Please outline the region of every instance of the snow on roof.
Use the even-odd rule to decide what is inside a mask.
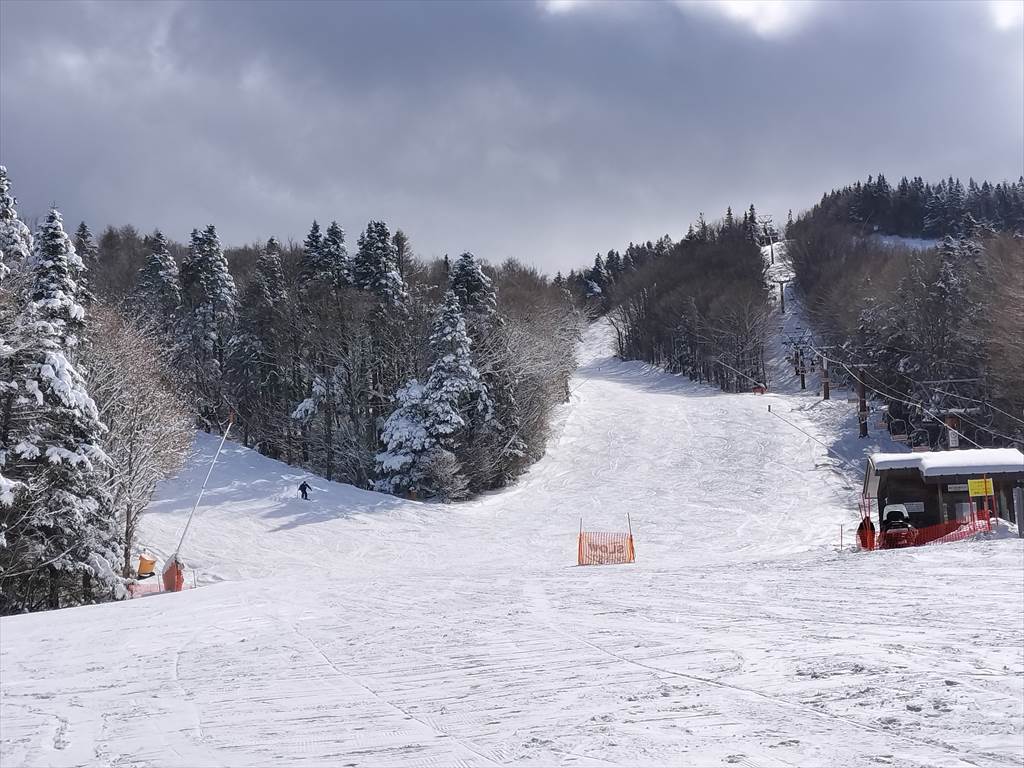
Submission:
[[[934,452],[910,453],[875,453],[870,456],[870,461],[876,471],[903,469],[918,469],[924,477],[955,475],[975,475],[1024,472],[1024,453],[1014,448],[984,448]]]

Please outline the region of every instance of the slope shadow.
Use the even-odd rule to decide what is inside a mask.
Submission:
[[[331,481],[267,457],[229,441],[225,444],[211,477],[211,483],[205,492],[199,510],[224,505],[243,505],[257,498],[274,505],[255,516],[263,519],[290,518],[269,530],[274,532],[332,520],[349,518],[357,514],[376,514],[385,513],[419,503]],[[146,510],[146,515],[179,514],[192,508],[220,442],[217,436],[199,433],[196,438],[185,469],[174,479],[163,483],[157,489],[157,499]],[[310,501],[299,499],[298,485],[304,480],[311,484]],[[217,476],[226,469],[230,472],[231,481],[224,481],[224,475]]]

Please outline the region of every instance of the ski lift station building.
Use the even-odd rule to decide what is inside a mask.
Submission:
[[[865,474],[863,492],[866,498],[876,500],[878,516],[877,525],[881,527],[881,513],[887,504],[905,504],[910,517],[910,522],[918,528],[969,520],[973,510],[986,505],[983,497],[972,497],[971,490],[986,486],[973,481],[991,480],[992,495],[988,497],[987,506],[995,516],[1019,525],[1024,519],[1024,453],[1015,448],[983,448],[917,453],[875,453],[869,457]]]

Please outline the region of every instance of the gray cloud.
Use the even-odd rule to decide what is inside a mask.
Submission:
[[[975,3],[827,3],[791,22],[764,24],[687,3],[555,8],[529,3],[20,3],[0,2],[0,160],[8,166],[24,213],[40,213],[54,200],[72,221],[160,226],[180,240],[194,227],[216,222],[225,242],[238,244],[270,236],[302,239],[311,219],[338,219],[353,235],[373,216],[405,229],[423,256],[470,249],[493,262],[515,255],[550,272],[585,263],[594,252],[667,232],[678,237],[700,209],[713,216],[751,203],[778,216],[811,205],[824,190],[881,170],[894,180],[903,174],[1016,178],[1024,167],[1024,47],[1020,25],[998,26],[986,6]]]

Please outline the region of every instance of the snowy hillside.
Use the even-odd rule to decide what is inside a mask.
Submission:
[[[228,444],[183,552],[201,588],[139,600],[0,620],[1,761],[5,766],[582,765],[1020,765],[1024,752],[1024,541],[999,540],[866,554],[838,550],[842,525],[847,545],[856,521],[857,478],[837,465],[820,445],[768,413],[768,407],[849,457],[871,447],[848,439],[855,415],[842,394],[827,404],[786,384],[778,395],[726,394],[610,357],[609,329],[601,323],[588,330],[570,403],[561,410],[547,455],[515,487],[449,507],[406,501],[314,479],[310,502],[297,498],[298,470]],[[173,549],[216,441],[200,435],[196,463],[178,479],[163,485],[144,525],[143,540],[161,554]],[[633,566],[575,567],[577,529],[623,530],[630,514],[638,558]]]

